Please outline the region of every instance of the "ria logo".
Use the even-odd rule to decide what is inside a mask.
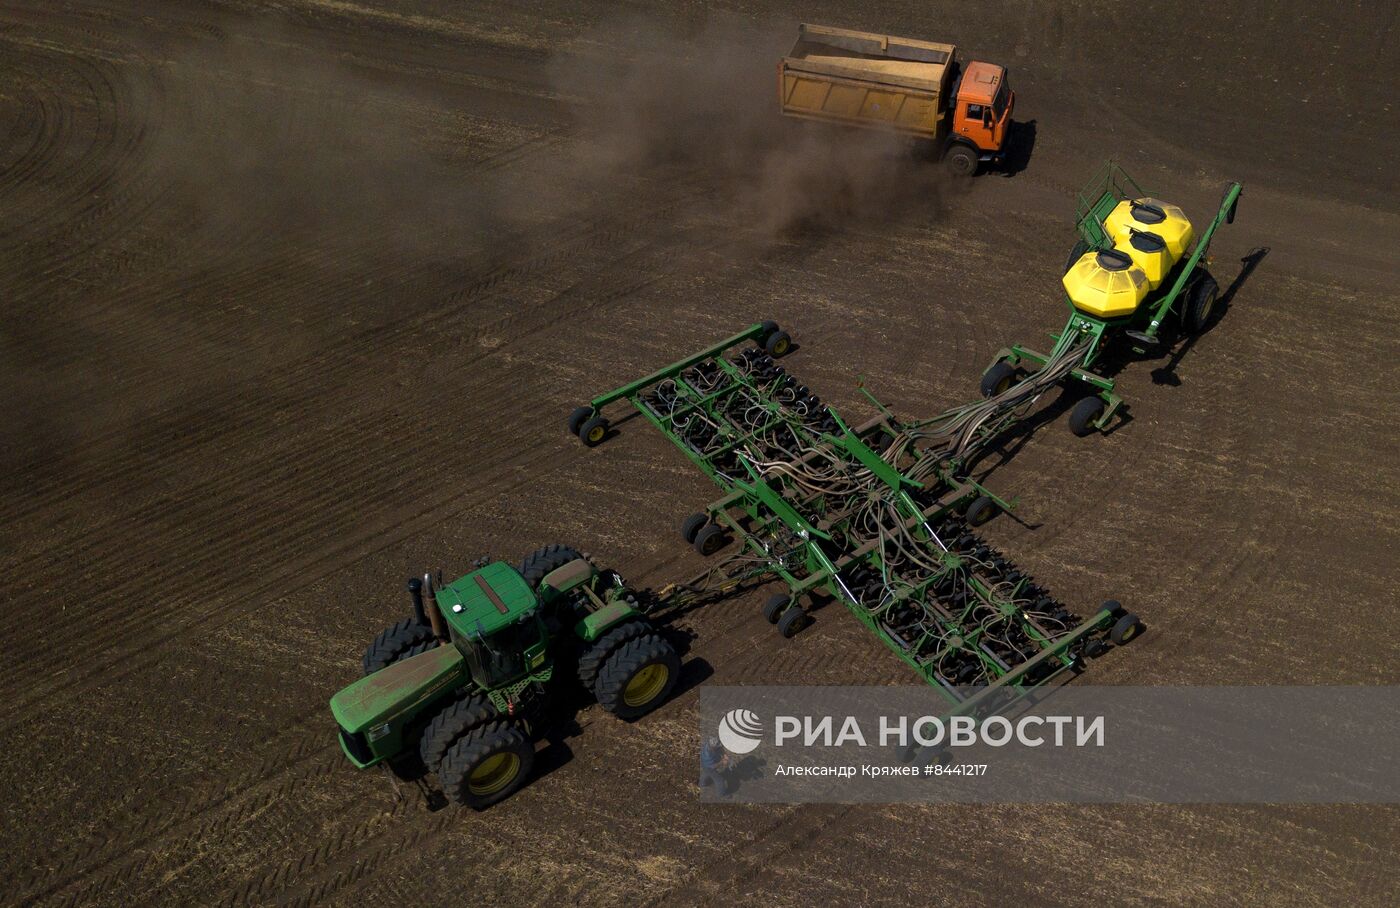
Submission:
[[[747,709],[737,708],[729,711],[723,716],[718,725],[718,736],[723,747],[728,751],[737,755],[748,754],[757,748],[761,742],[762,730],[762,720],[753,712]]]

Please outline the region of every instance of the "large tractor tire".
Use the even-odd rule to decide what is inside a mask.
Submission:
[[[603,708],[620,718],[631,720],[650,712],[666,700],[679,678],[680,661],[674,647],[658,634],[652,633],[627,642],[615,649],[602,664],[593,690]]]
[[[362,659],[363,675],[370,675],[394,663],[427,651],[437,644],[431,628],[418,624],[415,619],[409,618],[401,621],[380,633],[366,650]]]
[[[540,548],[523,559],[519,568],[520,573],[532,589],[537,587],[544,577],[554,570],[574,560],[583,557],[577,550],[569,546],[557,544],[552,544]]]
[[[616,649],[624,644],[644,636],[655,634],[655,629],[648,621],[637,619],[625,621],[607,630],[579,656],[577,674],[582,686],[591,692],[595,687],[599,673],[603,665]]]
[[[534,748],[532,742],[518,726],[504,721],[492,721],[471,731],[448,750],[438,770],[438,778],[447,796],[460,805],[481,810],[508,797],[528,781],[534,763]]]
[[[497,711],[487,698],[476,695],[455,698],[433,717],[422,734],[419,745],[419,754],[425,767],[433,771],[438,771],[442,761],[449,750],[461,739],[474,729],[483,725],[497,716]]]

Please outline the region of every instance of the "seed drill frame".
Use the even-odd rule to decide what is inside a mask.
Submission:
[[[1080,619],[970,530],[1011,505],[965,474],[966,462],[1035,397],[969,405],[924,421],[902,422],[870,394],[881,414],[853,428],[775,361],[792,344],[787,334],[769,321],[752,327],[638,380],[597,397],[572,415],[569,428],[588,446],[599,444],[610,432],[604,409],[626,400],[720,486],[724,494],[686,522],[681,532],[704,555],[714,554],[732,538],[739,542],[739,556],[783,583],[787,590],[765,605],[765,615],[788,637],[810,620],[799,602],[820,589],[841,601],[877,637],[963,713],[995,694],[995,703],[1082,667],[1083,661],[1135,636],[1142,624],[1111,600],[1087,619]]]

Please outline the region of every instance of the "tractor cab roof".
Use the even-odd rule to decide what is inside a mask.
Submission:
[[[473,638],[487,637],[518,621],[528,618],[539,604],[535,593],[515,568],[505,562],[497,561],[462,577],[443,587],[436,595],[437,602],[448,623],[457,634]]]

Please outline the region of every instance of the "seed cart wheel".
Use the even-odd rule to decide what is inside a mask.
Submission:
[[[681,533],[682,537],[687,544],[693,544],[699,531],[709,522],[708,515],[701,513],[697,513],[688,516],[683,521],[681,525]]]
[[[1084,644],[1083,653],[1087,658],[1098,658],[1107,652],[1107,645],[1100,639],[1091,639]]]
[[[1089,249],[1088,244],[1083,240],[1078,240],[1072,249],[1066,262],[1064,271],[1067,274],[1079,260]]]
[[[766,320],[760,323],[760,340],[765,341],[773,334],[778,331],[779,327],[777,321]]]
[[[791,638],[811,623],[810,617],[798,606],[792,605],[787,608],[778,619],[777,628],[782,637]]]
[[[365,651],[362,660],[363,675],[370,675],[394,663],[422,653],[437,644],[431,628],[418,624],[415,619],[409,618],[401,621],[380,633]]]
[[[1140,619],[1134,614],[1129,612],[1122,615],[1117,621],[1110,632],[1110,640],[1116,645],[1123,645],[1138,636],[1143,628]]]
[[[568,419],[568,427],[570,435],[579,436],[581,427],[586,420],[593,416],[594,412],[593,407],[581,406],[572,411]]]
[[[950,149],[945,155],[944,162],[950,172],[959,177],[968,177],[973,175],[977,169],[980,155],[974,150],[964,145],[959,144]]]
[[[581,553],[573,547],[560,544],[551,544],[540,548],[525,557],[519,565],[519,572],[532,589],[536,588],[546,575],[558,568],[582,557]]]
[[[716,524],[708,524],[698,531],[693,541],[693,545],[696,551],[703,556],[708,557],[719,551],[728,542],[723,528]]]
[[[968,524],[974,527],[984,525],[1000,512],[1000,507],[993,499],[984,495],[974,500],[968,508],[965,518]]]
[[[650,633],[625,643],[614,650],[600,668],[595,685],[595,695],[604,709],[623,719],[631,720],[650,712],[665,701],[679,678],[679,657],[670,642],[656,633]]]
[[[1096,430],[1095,422],[1102,416],[1105,406],[1101,398],[1095,395],[1084,398],[1077,402],[1070,412],[1068,419],[1069,428],[1074,435],[1081,437],[1087,436]]]
[[[452,698],[439,712],[433,716],[424,730],[419,743],[418,754],[424,766],[436,772],[449,750],[460,740],[473,730],[496,718],[497,711],[486,698],[479,696]]]
[[[771,624],[776,624],[780,616],[791,602],[790,597],[786,594],[775,594],[764,602],[761,611],[766,621]]]
[[[779,330],[769,335],[764,345],[766,352],[775,358],[779,358],[785,355],[791,348],[791,339],[787,332]]]
[[[504,799],[524,785],[528,779],[534,763],[534,747],[522,730],[513,724],[497,721],[477,728],[453,745],[442,761],[438,776],[445,793],[458,804],[480,810]]]
[[[1009,389],[1017,378],[1017,369],[1009,363],[1003,360],[990,367],[982,377],[980,387],[983,397],[990,398],[997,396]]]
[[[1198,334],[1206,328],[1218,296],[1218,284],[1207,271],[1192,286],[1182,316],[1184,329],[1191,334]]]
[[[607,419],[601,416],[596,416],[584,421],[577,434],[586,447],[594,447],[601,443],[606,437],[609,427],[609,423]]]

